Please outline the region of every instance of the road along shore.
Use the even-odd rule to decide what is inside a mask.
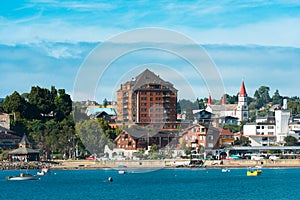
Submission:
[[[110,161],[112,160],[106,161],[99,161],[77,160],[73,160],[57,161],[61,164],[51,166],[52,169],[90,169],[113,168],[118,168],[118,166],[125,166],[129,168],[174,168],[179,166],[183,163],[189,163],[189,160],[183,160],[170,159],[166,160],[134,160]],[[267,168],[300,168],[300,159],[281,159],[279,160],[263,160],[259,161],[249,160],[209,160],[205,161],[202,167],[209,168],[225,168],[223,167],[232,168],[245,168],[250,167],[259,166]]]

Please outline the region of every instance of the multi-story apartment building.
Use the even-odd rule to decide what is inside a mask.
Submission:
[[[163,80],[157,75],[147,69],[146,70],[130,81],[123,84],[121,84],[121,88],[117,91],[117,114],[118,112],[117,121],[126,124],[134,124],[132,123],[141,124],[166,124],[176,122],[177,116],[176,117],[177,99],[177,91],[171,83]],[[171,128],[177,128],[176,127],[168,127]]]

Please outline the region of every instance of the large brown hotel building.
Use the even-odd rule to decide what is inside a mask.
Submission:
[[[157,75],[147,69],[146,70],[130,81],[123,84],[121,84],[121,88],[117,91],[117,99],[118,103],[117,112],[118,112],[117,121],[121,123],[128,124],[137,124],[143,126],[150,124],[156,128],[171,129],[175,129],[177,116],[176,117],[177,99],[177,91],[172,84],[163,80]],[[163,125],[163,127],[159,126]]]

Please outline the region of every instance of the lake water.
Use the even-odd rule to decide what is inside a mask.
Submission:
[[[257,200],[262,199],[286,199],[293,200],[300,199],[300,169],[263,169],[262,175],[257,177],[246,177],[246,169],[231,169],[231,173],[222,173],[220,169],[163,169],[145,172],[147,171],[134,170],[126,174],[120,176],[116,170],[52,170],[51,174],[41,176],[39,180],[25,181],[6,181],[5,177],[9,175],[18,175],[20,171],[12,170],[4,171],[0,171],[0,200],[24,200],[28,199],[32,200],[39,199],[70,199],[74,200],[81,199],[85,200],[92,199],[131,199],[211,199],[225,200],[228,199],[253,199]],[[113,177],[113,182],[107,182],[107,177]],[[38,171],[27,171],[30,173],[36,173]]]

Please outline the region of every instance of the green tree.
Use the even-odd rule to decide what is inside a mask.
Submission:
[[[298,142],[297,138],[296,138],[292,136],[288,136],[284,138],[285,144],[284,146],[296,146]]]
[[[254,96],[256,99],[256,108],[258,109],[264,106],[271,101],[271,99],[269,93],[270,88],[266,86],[261,86],[257,91],[256,89]]]
[[[66,94],[64,89],[59,89],[58,92],[58,96],[57,94],[54,100],[55,110],[55,114],[54,114],[57,121],[61,121],[69,115],[72,111],[72,101],[70,95]]]
[[[288,101],[288,106],[287,104],[288,110],[290,110],[292,114],[300,114],[300,101],[299,97],[291,97],[293,98],[289,98]]]
[[[238,138],[234,141],[234,145],[237,146],[250,146],[251,143],[248,137],[242,136],[239,138]]]
[[[104,108],[106,108],[108,104],[108,102],[106,98],[103,100],[103,104]]]
[[[226,99],[226,104],[237,104],[238,102],[238,95],[235,95],[231,96],[228,94],[225,95]]]
[[[277,91],[275,91],[273,96],[272,97],[272,101],[273,105],[276,104],[280,104],[281,105],[283,97],[280,95],[278,89],[275,90]]]
[[[77,123],[76,122],[75,128],[77,136],[79,136],[82,142],[85,146],[90,152],[90,153],[94,153],[99,154],[104,152],[104,148],[106,144],[107,145],[111,148],[113,147],[113,144],[110,138],[106,136],[105,131],[102,129],[98,120],[88,120],[86,121],[81,121]]]
[[[27,106],[28,106],[26,101],[25,100],[19,93],[15,91],[14,93],[9,96],[6,97],[1,105],[2,108],[5,113],[13,114],[15,120],[22,118],[24,118],[26,115]]]
[[[45,116],[44,117],[50,114],[54,109],[54,103],[53,103],[51,94],[49,90],[45,88],[41,88],[38,86],[34,86],[36,87],[32,87],[29,95],[28,100],[30,104],[36,107],[41,116]]]

